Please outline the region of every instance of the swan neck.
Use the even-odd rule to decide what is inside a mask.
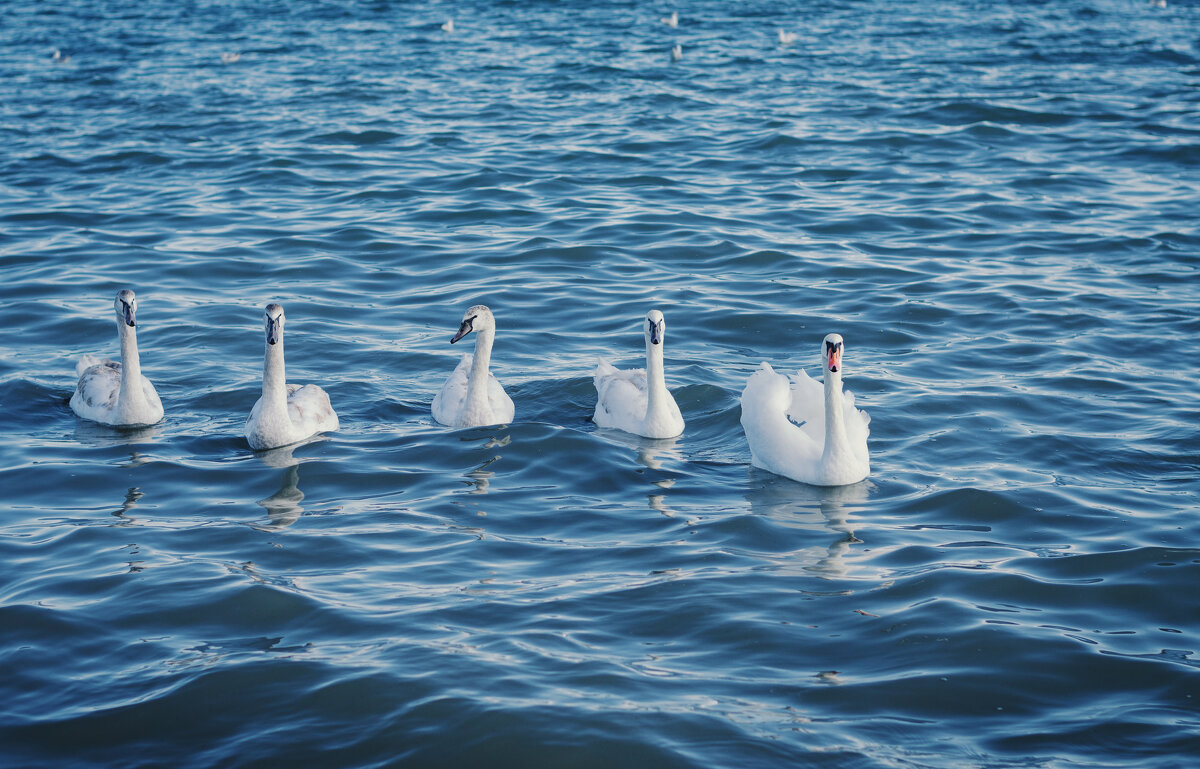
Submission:
[[[118,323],[121,355],[121,384],[119,396],[119,402],[126,408],[135,403],[139,403],[145,398],[142,390],[140,360],[136,336],[136,327],[128,326],[122,319],[118,319]]]
[[[823,450],[824,457],[833,453],[847,448],[846,426],[845,428],[841,376],[826,370],[824,378],[825,423],[825,438]]]
[[[283,338],[281,334],[276,344],[265,343],[262,398],[263,403],[262,410],[286,409],[287,396],[286,385],[286,377],[284,360]]]
[[[668,393],[665,382],[663,344],[653,344],[647,337],[646,351],[647,411],[648,415],[657,413],[663,406],[667,400],[664,396]]]
[[[469,379],[466,400],[468,404],[480,402],[487,403],[488,379],[491,353],[494,337],[494,331],[486,329],[478,332],[474,351],[471,371]]]

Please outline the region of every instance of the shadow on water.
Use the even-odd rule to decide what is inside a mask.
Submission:
[[[869,498],[871,486],[869,481],[843,486],[825,487],[803,484],[754,468],[749,468],[750,485],[745,496],[753,514],[769,520],[781,526],[796,529],[833,531],[837,536],[826,548],[825,555],[819,558],[806,569],[822,576],[837,577],[847,576],[849,570],[845,561],[853,545],[863,543],[854,534],[853,514],[861,511]]]

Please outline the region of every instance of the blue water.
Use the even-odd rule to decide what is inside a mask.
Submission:
[[[1195,767],[1200,760],[1200,232],[1200,4],[1141,0],[725,2],[310,2],[9,0],[0,10],[0,766],[7,767],[974,767]],[[845,382],[871,416],[872,477],[850,488],[811,488],[752,468],[738,416],[741,386],[760,361],[817,374],[820,339],[833,330],[846,337]],[[142,363],[168,410],[161,425],[123,432],[78,420],[67,406],[80,353],[117,353],[111,299],[124,286],[138,292]],[[592,426],[594,356],[639,366],[642,316],[654,306],[667,315],[666,375],[688,425],[682,438],[652,442]],[[240,434],[261,386],[262,306],[274,300],[288,308],[288,379],[322,384],[343,426],[325,439],[256,455]],[[432,422],[429,403],[462,351],[448,344],[466,306],[487,302],[499,318],[493,368],[517,404],[513,425],[452,431]]]

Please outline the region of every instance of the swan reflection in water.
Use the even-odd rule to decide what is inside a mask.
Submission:
[[[138,450],[138,445],[156,442],[163,432],[161,425],[154,425],[139,427],[115,427],[77,418],[73,437],[79,444],[92,448],[100,448],[123,447],[129,450],[129,461],[121,463],[120,467],[127,468],[137,467],[152,460],[152,456]]]
[[[675,513],[666,503],[666,492],[676,483],[676,477],[668,470],[664,470],[664,465],[683,464],[684,458],[679,448],[680,436],[662,439],[651,439],[629,433],[621,430],[598,428],[594,434],[635,452],[636,461],[651,471],[656,471],[649,481],[657,488],[647,493],[648,505],[651,509],[668,517],[674,517]]]
[[[131,510],[136,507],[138,503],[144,496],[144,492],[141,491],[139,487],[131,487],[127,491],[123,502],[119,509],[112,512],[111,515],[119,519],[115,525],[121,526],[130,525],[136,522],[137,518],[127,515]]]
[[[650,471],[662,471],[665,463],[681,463],[684,459],[678,447],[679,438],[655,439],[641,438],[637,436],[627,435],[636,450],[636,460]],[[659,473],[663,476],[655,478],[650,481],[658,489],[648,494],[648,504],[651,509],[667,517],[675,517],[675,511],[666,504],[666,493],[675,483],[677,478],[667,473]]]
[[[263,531],[274,531],[286,528],[296,522],[304,511],[301,503],[305,495],[298,487],[300,460],[293,456],[294,450],[305,442],[264,451],[255,452],[255,456],[267,466],[273,468],[283,468],[283,472],[279,489],[272,495],[256,502],[267,511],[268,522],[252,525],[257,529]]]
[[[473,494],[488,494],[491,480],[495,477],[496,473],[488,468],[502,458],[499,453],[483,461],[480,465],[469,471],[464,476],[466,485],[470,487],[468,493]],[[511,435],[505,434],[501,436],[492,436],[479,448],[486,449],[496,449],[508,446],[511,442]]]
[[[786,527],[810,530],[833,532],[838,536],[825,548],[812,548],[817,558],[804,569],[829,577],[845,576],[849,570],[845,560],[852,546],[863,542],[854,535],[851,514],[859,511],[868,500],[870,485],[869,481],[840,486],[810,486],[752,467],[749,471],[750,486],[746,496],[753,513]]]

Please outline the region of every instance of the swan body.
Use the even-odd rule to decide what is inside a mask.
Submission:
[[[819,384],[802,371],[790,379],[777,373],[765,362],[748,380],[741,396],[741,421],[750,446],[753,465],[783,476],[812,485],[835,486],[855,483],[866,478],[870,471],[867,443],[869,416],[854,406],[854,396],[842,389],[842,336],[830,333],[822,342],[823,384]]]
[[[474,355],[463,355],[458,364],[434,398],[431,409],[434,419],[443,425],[458,428],[510,423],[514,416],[514,404],[499,381],[489,370],[491,353],[495,332],[494,316],[487,306],[477,305],[467,309],[458,331],[451,340],[452,345],[473,331],[477,333]]]
[[[283,342],[284,312],[281,305],[273,303],[266,306],[265,314],[266,339],[262,395],[252,409],[245,427],[245,436],[251,447],[257,450],[274,448],[298,442],[318,433],[339,430],[340,424],[326,391],[314,384],[302,385],[286,383]]]
[[[76,367],[78,382],[70,401],[70,408],[80,417],[112,426],[142,426],[156,423],[164,417],[164,410],[153,384],[141,372],[136,333],[136,298],[133,291],[125,289],[117,293],[114,303],[122,361],[87,355],[82,356]]]
[[[685,424],[675,400],[666,386],[664,377],[663,348],[665,336],[665,321],[661,312],[652,309],[645,318],[644,331],[646,342],[646,369],[618,370],[603,359],[599,359],[594,377],[597,399],[593,420],[598,426],[614,428],[645,437],[659,439],[677,436],[683,432]]]

